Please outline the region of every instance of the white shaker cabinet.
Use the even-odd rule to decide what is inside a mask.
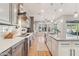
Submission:
[[[0,5],[0,10],[1,8],[0,13],[0,23],[10,23],[9,14],[10,10],[9,12],[10,7],[9,9],[9,3],[3,3],[1,4]]]
[[[66,41],[62,42],[60,41],[58,45],[58,55],[61,56],[79,56],[79,52],[78,54],[79,50],[79,42],[77,41],[70,41],[64,42]]]
[[[58,54],[58,56],[70,56],[71,55],[71,51],[70,47],[59,47]]]
[[[73,51],[73,56],[79,56],[79,42],[77,41],[75,42],[73,42],[73,48],[72,53]]]
[[[58,56],[72,56],[72,51],[70,43],[72,42],[58,42]]]

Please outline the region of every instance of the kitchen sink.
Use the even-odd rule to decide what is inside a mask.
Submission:
[[[26,34],[22,35],[17,36],[19,37],[25,37],[31,35],[29,34]]]

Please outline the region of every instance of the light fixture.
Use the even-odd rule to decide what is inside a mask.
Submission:
[[[63,3],[60,3],[60,9],[59,7],[58,11],[61,12],[63,11],[62,6],[63,8]]]
[[[42,8],[41,13],[44,13],[44,10]]]
[[[61,8],[57,10],[60,12],[62,12],[64,10]]]
[[[50,21],[53,22],[53,20]]]
[[[63,19],[61,19],[60,22],[63,23]]]
[[[77,18],[78,16],[78,12],[74,12],[74,18]]]

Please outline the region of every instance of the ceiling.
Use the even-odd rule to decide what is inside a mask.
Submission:
[[[75,13],[73,12],[75,12],[79,13],[79,4],[77,3],[24,3],[24,8],[27,13],[27,14],[35,16],[35,20],[38,20],[36,21],[41,20],[46,20],[44,19],[51,20],[57,18],[63,15],[71,15]]]

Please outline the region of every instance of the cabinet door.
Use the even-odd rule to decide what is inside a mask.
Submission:
[[[12,18],[12,23],[13,25],[17,25],[18,24],[17,15],[17,8],[18,10],[17,5],[19,4],[14,3],[13,2],[11,8],[13,9],[11,11],[12,15],[11,20]]]
[[[10,18],[9,13],[9,3],[0,3],[0,23],[10,23],[10,21],[9,16]]]
[[[79,42],[74,42],[73,51],[73,56],[79,56]]]
[[[77,48],[73,49],[73,56],[79,56],[79,47],[75,47]]]
[[[58,54],[60,56],[72,56],[72,49],[71,49],[68,47],[59,47]]]
[[[19,46],[18,44],[17,46],[13,47],[12,51],[12,55],[15,56],[22,56],[24,52],[23,53],[24,49],[23,50],[24,46],[24,43],[19,44],[18,42]]]
[[[70,42],[59,42],[58,49],[58,55],[61,56],[72,56],[72,50],[70,44]]]

